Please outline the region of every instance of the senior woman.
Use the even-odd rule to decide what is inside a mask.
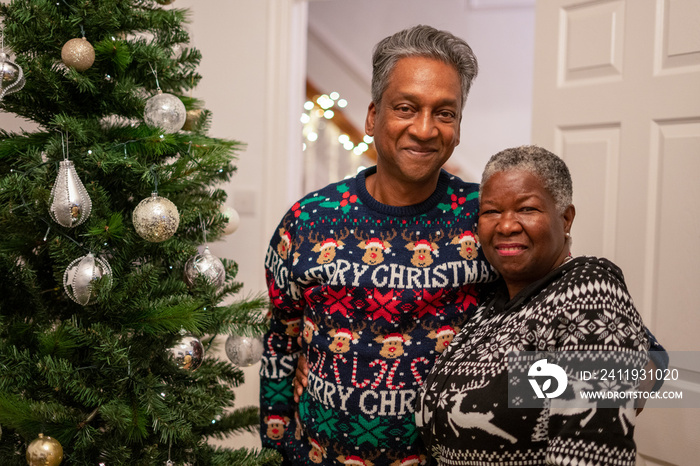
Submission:
[[[551,152],[537,146],[523,146],[502,151],[491,158],[484,171],[481,184],[478,237],[486,257],[502,277],[488,293],[482,296],[480,307],[442,355],[424,383],[417,403],[416,422],[428,449],[441,465],[494,464],[523,465],[552,464],[601,464],[634,465],[636,450],[633,438],[634,408],[555,411],[548,402],[540,409],[508,408],[508,353],[513,350],[530,351],[594,350],[643,352],[649,348],[649,338],[629,295],[620,269],[607,260],[590,257],[572,258],[570,231],[575,214],[572,198],[572,180],[565,163]]]

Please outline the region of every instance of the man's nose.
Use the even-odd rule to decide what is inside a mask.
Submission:
[[[433,138],[437,136],[437,128],[433,116],[430,112],[424,111],[419,113],[418,113],[411,127],[413,135],[418,138],[424,140]]]

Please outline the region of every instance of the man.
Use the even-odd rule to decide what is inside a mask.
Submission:
[[[401,31],[377,43],[373,56],[372,101],[369,106],[364,130],[373,137],[378,154],[377,165],[350,179],[330,185],[299,200],[284,217],[274,235],[266,257],[266,273],[273,309],[261,370],[261,416],[263,445],[281,450],[290,464],[405,465],[425,464],[426,454],[418,438],[413,413],[417,389],[441,352],[476,307],[476,284],[494,280],[494,273],[480,251],[474,229],[478,205],[478,185],[465,183],[441,170],[459,142],[462,111],[478,65],[471,49],[465,42],[449,33],[423,25]],[[299,353],[305,355],[309,365],[308,386],[297,407],[293,401],[292,383]],[[296,342],[301,332],[303,347]]]

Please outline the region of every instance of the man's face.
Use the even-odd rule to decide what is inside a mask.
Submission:
[[[399,60],[389,78],[388,85],[379,104],[370,103],[365,128],[367,134],[373,137],[378,154],[378,170],[386,179],[408,186],[437,180],[440,168],[449,158],[460,139],[461,103],[461,88],[458,73],[452,66],[435,59],[423,57],[407,57]]]

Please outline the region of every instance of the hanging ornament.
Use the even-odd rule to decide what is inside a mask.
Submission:
[[[232,335],[227,338],[225,345],[225,350],[228,357],[232,363],[240,367],[248,367],[260,361],[262,357],[263,349],[262,337],[250,337],[244,336]]]
[[[94,303],[98,294],[97,290],[93,285],[96,280],[106,277],[106,285],[109,289],[112,284],[112,269],[108,262],[100,258],[96,257],[91,253],[88,254],[71,262],[64,273],[63,282],[65,291],[72,300],[84,306]]]
[[[93,46],[89,43],[85,37],[80,38],[74,38],[65,43],[61,52],[61,58],[64,64],[81,72],[87,70],[93,65],[95,58],[95,52]]]
[[[4,51],[0,51],[0,101],[6,95],[19,91],[24,87],[25,83],[24,73],[21,67],[10,60],[8,55]]]
[[[210,251],[207,245],[203,252],[191,257],[185,264],[184,273],[184,280],[189,287],[194,287],[198,277],[203,277],[205,280],[218,288],[222,287],[225,281],[225,269],[223,264],[220,259],[213,255]]]
[[[192,110],[187,110],[186,114],[186,118],[182,129],[188,131],[192,131],[195,127],[200,118],[202,113],[202,109],[190,109]]]
[[[204,356],[204,349],[202,343],[193,335],[181,332],[181,338],[174,346],[168,349],[169,352],[173,360],[180,369],[184,369],[190,371],[194,371],[201,366]]]
[[[174,133],[180,130],[183,126],[186,120],[186,110],[184,105],[180,99],[173,95],[168,93],[164,93],[159,89],[157,94],[151,97],[146,101],[144,119],[149,126],[161,128],[167,133]]]
[[[91,200],[83,184],[79,178],[75,169],[73,162],[69,160],[64,160],[60,162],[58,175],[51,192],[50,199],[50,214],[53,220],[62,226],[70,228],[81,224],[89,217],[92,205]]]
[[[58,466],[61,462],[63,458],[63,450],[61,444],[56,440],[49,436],[45,436],[41,432],[36,439],[30,443],[27,449],[26,456],[27,462],[29,466]]]
[[[166,240],[173,236],[177,229],[179,224],[179,214],[177,208],[171,201],[166,198],[158,196],[157,192],[153,192],[151,197],[143,199],[134,210],[132,215],[132,219],[136,232],[144,239],[151,242],[161,242]]]
[[[232,207],[222,207],[221,211],[223,215],[227,218],[227,222],[224,228],[224,234],[229,235],[235,232],[238,228],[240,224],[240,217],[237,211]]]

